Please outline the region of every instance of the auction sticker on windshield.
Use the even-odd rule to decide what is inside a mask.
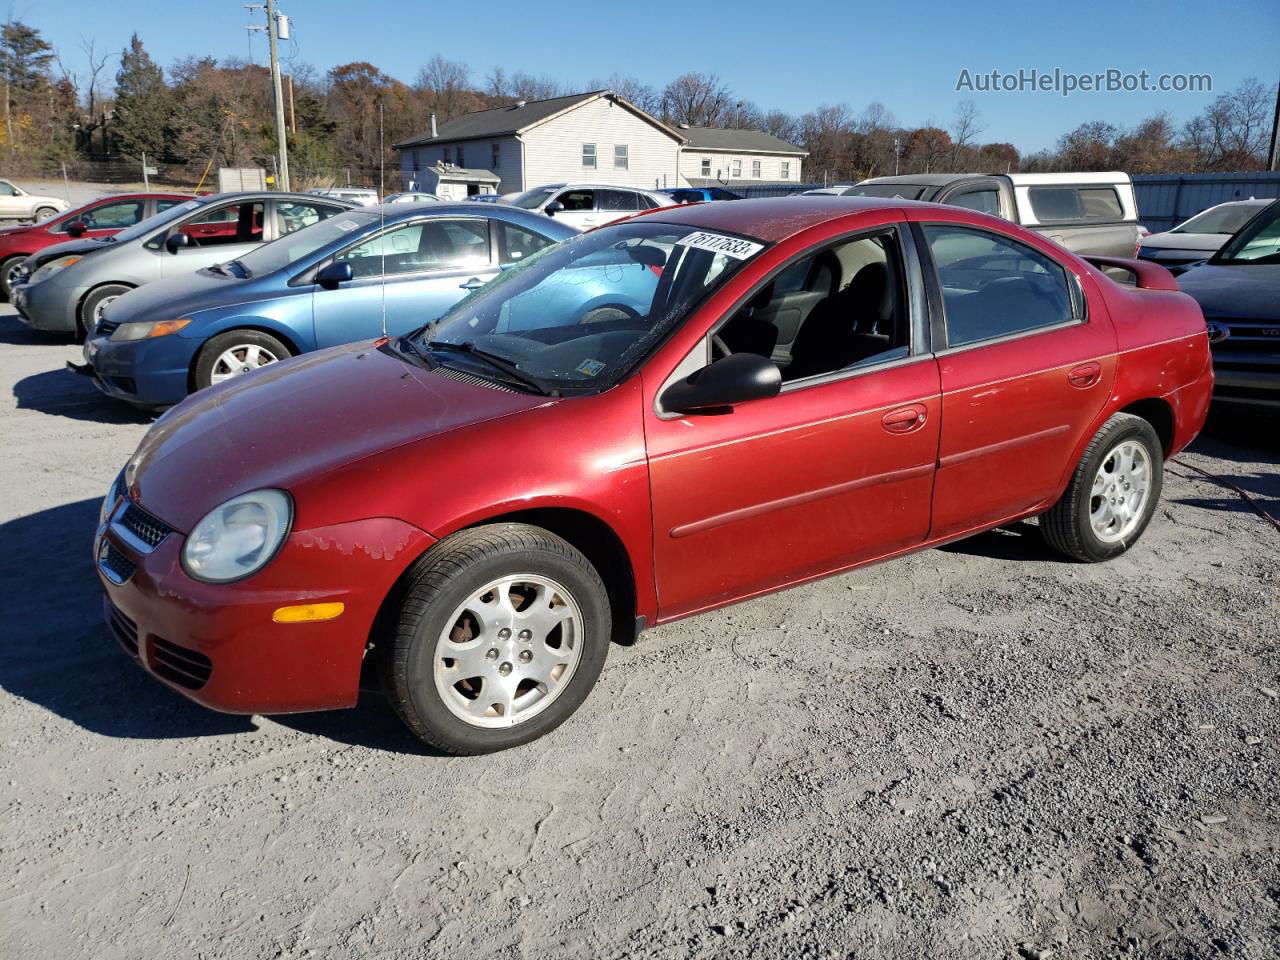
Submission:
[[[744,260],[754,255],[764,248],[762,244],[736,237],[706,232],[694,232],[677,241],[677,245],[689,246],[728,256],[735,259]]]

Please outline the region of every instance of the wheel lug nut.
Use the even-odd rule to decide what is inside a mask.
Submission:
[[[509,675],[513,670],[512,664],[508,662],[504,662],[499,666],[498,671],[500,675],[505,676]]]
[[[504,640],[509,639],[511,635],[511,630],[508,628],[503,628],[498,631],[498,635],[499,639]]]
[[[519,656],[519,660],[523,663],[529,663],[532,658],[532,654],[530,650],[525,650],[520,652]]]
[[[532,639],[532,632],[528,629],[522,629],[518,635],[518,639],[522,641],[527,642]]]
[[[496,660],[500,652],[495,648],[490,648],[486,653],[486,658],[490,660]]]

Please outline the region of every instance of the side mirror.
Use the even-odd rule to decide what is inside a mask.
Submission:
[[[72,237],[77,238],[81,237],[88,229],[88,225],[85,221],[77,219],[66,223],[65,232]]]
[[[561,212],[565,209],[564,205],[559,201],[553,201],[545,206],[544,211],[548,216],[553,216]]]
[[[728,407],[752,400],[777,396],[781,387],[781,371],[771,360],[756,354],[740,353],[721,358],[668,387],[660,398],[664,409],[680,413],[690,413]]]
[[[324,289],[330,290],[337,289],[340,284],[350,282],[353,278],[353,270],[350,261],[344,260],[335,260],[327,264],[318,271],[315,282]]]
[[[168,235],[165,241],[165,247],[168,252],[172,254],[176,254],[182,249],[192,246],[193,242],[191,236],[185,233],[179,232],[175,232]]]

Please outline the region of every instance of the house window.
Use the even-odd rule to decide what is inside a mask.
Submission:
[[[462,145],[458,145],[456,149],[456,165],[459,167],[465,167],[464,153],[464,149]]]
[[[594,143],[584,143],[582,146],[582,164],[584,168],[589,168],[594,169],[597,167],[596,146]]]
[[[500,158],[501,152],[499,143],[494,143],[491,147],[491,163],[492,169],[496,171],[500,165]]]
[[[784,180],[790,179],[790,165],[788,161],[780,161],[780,178]]]
[[[742,164],[741,159],[736,158],[732,161],[731,176],[736,179],[741,178]]]
[[[701,158],[701,176],[708,179],[711,175],[711,160],[708,156]]]
[[[752,163],[752,177],[756,179],[760,179],[762,174],[761,169],[762,165],[760,160],[754,160]]]
[[[614,168],[626,170],[629,166],[629,149],[628,145],[615,145],[614,150]]]
[[[448,147],[444,147],[442,154],[442,162],[447,165],[451,162],[451,149]]]

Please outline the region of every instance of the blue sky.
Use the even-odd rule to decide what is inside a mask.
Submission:
[[[556,76],[578,87],[618,72],[658,86],[685,70],[715,72],[741,97],[798,114],[824,103],[847,103],[856,112],[879,99],[906,125],[951,122],[957,101],[969,95],[980,107],[983,141],[1009,141],[1025,151],[1051,146],[1060,134],[1090,119],[1128,125],[1162,109],[1182,121],[1250,75],[1273,84],[1280,75],[1280,1],[1238,0],[1228,6],[1201,2],[1063,4],[993,2],[978,14],[952,2],[830,4],[829,12],[788,14],[801,6],[751,0],[675,6],[556,0],[520,4],[496,0],[469,5],[392,2],[388,0],[280,0],[295,25],[290,54],[323,70],[336,64],[364,59],[407,82],[435,52],[469,64],[477,83],[494,67]],[[162,66],[186,55],[247,56],[249,13],[235,0],[11,0],[10,15],[42,30],[74,71],[84,69],[81,39],[96,39],[100,48],[121,49],[135,29]],[[1127,72],[1206,73],[1213,77],[1213,93],[1076,93],[1066,99],[1055,93],[957,93],[955,87],[962,68],[974,72],[1056,69],[1083,74],[1113,68]],[[266,40],[258,33],[252,47],[257,62],[266,62]],[[458,24],[436,30],[434,22]]]

